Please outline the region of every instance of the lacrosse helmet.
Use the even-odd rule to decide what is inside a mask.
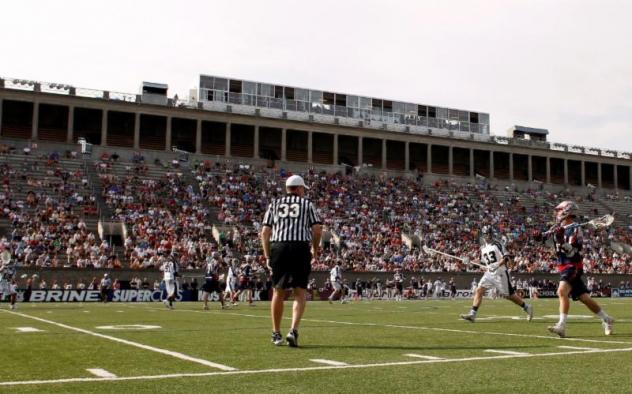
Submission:
[[[484,242],[488,243],[492,242],[494,235],[493,228],[489,225],[484,225],[481,230],[482,238]]]
[[[561,222],[568,217],[576,217],[578,209],[578,205],[573,201],[567,201],[562,202],[555,207],[555,218],[558,223]]]

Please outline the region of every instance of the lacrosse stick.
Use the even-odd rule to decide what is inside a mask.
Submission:
[[[577,226],[583,227],[584,226],[589,225],[596,229],[599,229],[608,227],[612,225],[614,221],[614,216],[610,214],[607,214],[600,217],[590,220],[590,221],[578,224]]]
[[[607,214],[602,216],[583,223],[574,223],[564,229],[570,229],[578,227],[582,227],[590,225],[593,229],[600,229],[608,227],[614,222],[614,216],[610,214]],[[556,225],[543,234],[545,235],[549,235],[555,232],[560,226]]]
[[[429,254],[437,254],[442,255],[446,257],[458,260],[462,262],[467,265],[467,264],[471,264],[477,266],[481,268],[487,269],[489,268],[485,265],[473,262],[467,257],[464,257],[464,258],[453,255],[430,248],[424,245],[422,248],[424,253]]]

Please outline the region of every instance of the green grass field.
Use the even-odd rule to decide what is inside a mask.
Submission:
[[[468,312],[470,300],[450,301],[358,302],[344,305],[313,302],[309,304],[300,333],[300,348],[275,347],[270,344],[269,304],[265,303],[220,311],[215,303],[210,311],[202,311],[200,303],[179,303],[172,312],[160,304],[20,304],[17,313],[8,312],[4,303],[0,315],[0,327],[3,337],[0,347],[0,392],[87,392],[92,393],[131,392],[140,393],[179,392],[295,392],[468,392],[475,393],[542,392],[631,392],[630,364],[632,360],[632,300],[599,300],[616,320],[614,336],[604,337],[600,321],[581,305],[573,303],[565,340],[548,335],[546,327],[557,320],[557,300],[535,300],[536,319],[528,324],[519,308],[503,300],[485,300],[475,324],[459,320],[458,314]],[[103,378],[87,369],[102,369],[111,376]],[[39,330],[35,332],[16,332],[25,326]],[[143,330],[128,325],[154,326]],[[290,303],[286,303],[286,314],[290,312]],[[290,323],[285,320],[284,333]]]

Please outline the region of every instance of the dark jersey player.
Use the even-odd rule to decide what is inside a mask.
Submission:
[[[219,274],[221,267],[219,260],[215,259],[208,259],[205,269],[205,282],[202,288],[203,292],[204,310],[208,310],[208,299],[211,294],[215,291],[219,296],[219,300],[221,304],[221,309],[225,309],[224,298],[224,292],[221,290],[219,280]]]
[[[581,255],[582,241],[582,229],[576,222],[576,214],[578,207],[574,201],[564,201],[555,208],[556,225],[544,234],[553,239],[557,258],[557,268],[560,275],[560,280],[557,292],[559,299],[559,307],[560,315],[558,323],[547,328],[551,332],[565,338],[566,322],[570,306],[569,295],[574,301],[579,300],[601,319],[605,335],[611,335],[614,321],[590,296],[585,284],[582,279],[583,271],[583,259]]]
[[[252,267],[249,261],[247,260],[245,265],[241,269],[239,279],[239,289],[237,297],[240,293],[245,293],[247,301],[250,306],[254,306],[253,301],[253,276]]]

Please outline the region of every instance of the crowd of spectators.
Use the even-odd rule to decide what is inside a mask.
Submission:
[[[258,235],[265,209],[274,198],[284,194],[284,179],[290,174],[284,170],[202,161],[185,166],[147,164],[139,152],[128,163],[115,154],[103,154],[93,163],[101,188],[95,193],[84,171],[65,169],[57,152],[35,159],[27,158],[17,165],[12,161],[0,162],[2,216],[8,220],[11,229],[0,242],[13,251],[20,265],[50,267],[77,267],[157,269],[169,258],[176,258],[183,269],[200,269],[209,257],[218,254],[227,261],[248,259],[257,272],[264,267]],[[587,188],[584,194],[546,192],[540,188],[517,191],[513,188],[500,188],[481,180],[465,184],[448,181],[424,182],[421,177],[390,177],[383,174],[329,174],[310,169],[303,175],[309,185],[307,196],[313,201],[325,225],[324,251],[314,265],[313,270],[327,270],[339,261],[345,271],[391,272],[397,269],[415,272],[452,272],[477,269],[437,255],[424,254],[420,246],[424,245],[479,262],[479,229],[486,224],[492,225],[515,259],[514,272],[553,272],[555,267],[553,252],[549,245],[535,239],[535,232],[546,228],[552,216],[552,205],[564,199],[574,199],[581,205],[596,200],[595,191]],[[593,273],[632,273],[632,259],[630,254],[613,251],[609,242],[632,244],[631,229],[618,225],[603,231],[585,230],[584,261],[587,271]],[[110,219],[125,223],[127,231],[121,246],[114,248],[87,228],[85,218],[96,213],[97,196],[109,210]],[[595,210],[586,215],[604,214]]]
[[[60,155],[56,152],[15,161],[3,159],[0,165],[0,176],[2,180],[2,187],[0,191],[1,217],[5,219],[8,227],[0,241],[1,247],[11,250],[17,263],[23,266],[52,267],[114,267],[108,260],[109,246],[88,230],[84,218],[97,215],[96,202],[87,178],[78,165],[66,170],[62,164]],[[67,152],[64,159],[73,160],[76,156]]]
[[[424,254],[419,246],[425,245],[479,262],[479,229],[485,224],[491,225],[515,258],[514,272],[555,272],[555,257],[550,245],[535,240],[534,234],[551,224],[553,203],[566,199],[576,200],[579,204],[596,199],[592,190],[583,195],[567,192],[554,193],[538,189],[517,191],[493,186],[484,181],[462,184],[445,181],[425,184],[417,178],[389,177],[384,176],[329,174],[308,171],[305,177],[310,187],[307,195],[315,204],[326,228],[334,237],[325,240],[325,250],[312,269],[327,270],[338,260],[346,271],[392,271],[398,268],[415,272],[448,272],[478,269],[463,266],[453,259]],[[283,180],[288,174],[281,171],[243,166],[224,168],[207,163],[198,167],[196,172],[203,198],[218,210],[217,220],[233,231],[246,252],[258,254],[257,234],[261,226],[260,221],[269,202],[284,193]],[[609,241],[632,243],[630,228],[615,226],[610,229],[601,231],[585,230],[584,251],[587,271],[595,273],[632,273],[631,258],[629,254],[612,252]],[[402,241],[402,231],[420,241],[416,246]],[[601,214],[596,209],[585,214],[596,215]]]

